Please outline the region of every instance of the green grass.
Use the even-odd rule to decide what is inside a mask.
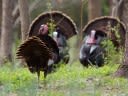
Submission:
[[[31,74],[28,70],[27,68],[13,67],[8,66],[4,66],[0,68],[0,96],[128,96],[128,83],[127,79],[113,77],[113,74],[117,69],[119,65],[118,64],[108,65],[103,66],[105,67],[99,68],[93,67],[85,68],[78,63],[80,62],[78,62],[71,65],[63,65],[55,72],[51,74],[50,73],[44,82],[43,73],[41,73],[40,84],[41,88],[38,87],[38,82],[36,74]]]

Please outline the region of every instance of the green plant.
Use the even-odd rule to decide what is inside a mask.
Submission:
[[[56,24],[55,23],[53,19],[52,18],[48,21],[50,22],[47,22],[47,26],[48,24],[50,34],[55,31]]]
[[[117,49],[116,45],[115,47],[112,41],[108,39],[107,39],[103,41],[102,44],[103,47],[105,51],[105,60],[106,64],[120,64],[122,62],[123,56],[123,50],[124,49],[120,48]]]

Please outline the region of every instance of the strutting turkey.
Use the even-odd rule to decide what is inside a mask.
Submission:
[[[49,60],[53,60],[53,62],[51,63],[57,64],[59,61],[59,50],[55,41],[49,36],[48,37],[48,32],[47,28],[44,28],[48,25],[43,25],[43,26],[41,25],[38,35],[36,36],[29,37],[28,40],[27,40],[22,44],[21,45],[18,50],[17,55],[19,59],[24,59],[26,62],[30,71],[30,72],[35,73],[33,72],[37,72],[39,78],[40,76],[40,71],[44,71],[44,77],[46,77],[48,73],[50,73],[53,69],[54,65],[53,64],[49,64]]]
[[[44,76],[46,79],[47,74],[52,72],[53,71],[54,71],[60,60],[59,49],[57,44],[54,39],[50,36],[48,35],[52,32],[49,32],[48,27],[50,26],[46,26],[49,24],[47,23],[51,23],[51,19],[53,20],[55,25],[59,27],[62,33],[65,35],[66,39],[66,40],[73,36],[73,35],[77,34],[76,26],[72,19],[63,13],[58,11],[51,11],[53,12],[48,12],[41,14],[36,18],[33,21],[29,28],[28,37],[28,39],[20,45],[18,50],[17,53],[17,57],[20,59],[24,59],[27,64],[28,68],[29,68],[30,72],[34,73],[37,72],[38,76],[38,80],[40,76],[40,71],[42,71],[44,72]]]
[[[79,59],[82,65],[86,66],[87,68],[89,64],[94,65],[96,65],[100,67],[103,66],[104,62],[104,54],[105,50],[104,49],[101,45],[102,40],[104,40],[104,38],[110,39],[117,48],[120,46],[124,46],[125,37],[125,33],[126,33],[124,24],[121,22],[116,18],[110,17],[111,16],[107,16],[103,17],[97,18],[91,21],[84,27],[83,32],[83,38],[84,36],[83,42],[81,46]],[[118,38],[116,34],[119,34],[119,36]]]
[[[55,30],[58,33],[57,38],[59,37],[58,41],[56,43],[62,42],[60,41],[62,40],[63,42],[63,43],[67,42],[69,39],[78,33],[76,25],[72,19],[67,15],[66,14],[59,11],[53,11],[49,12],[45,12],[39,15],[32,23],[29,30],[29,36],[34,36],[38,34],[36,33],[38,30],[41,24],[47,24],[48,22],[48,25],[52,23],[54,24],[52,25],[56,25],[55,26],[54,30],[50,31],[49,32],[52,37],[53,38],[55,38],[51,35],[54,34]],[[68,48],[67,44],[63,44],[65,46],[61,46],[60,44],[58,45],[59,49],[60,57],[61,61],[64,61],[64,63],[68,63],[68,62],[70,58],[69,51],[69,46]],[[63,38],[63,40],[61,39]]]

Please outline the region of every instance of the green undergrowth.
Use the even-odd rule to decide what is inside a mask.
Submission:
[[[46,79],[44,81],[43,74],[42,72],[39,83],[38,85],[37,75],[35,74],[31,74],[28,70],[27,68],[17,67],[4,66],[0,68],[0,96],[128,96],[128,89],[127,91],[128,86],[127,79],[119,78],[113,76],[113,74],[117,69],[119,65],[120,64],[107,64],[100,68],[90,66],[89,68],[84,68],[79,62],[75,62],[77,63],[65,65],[61,65],[60,68],[57,69],[57,71],[53,73],[48,75]]]

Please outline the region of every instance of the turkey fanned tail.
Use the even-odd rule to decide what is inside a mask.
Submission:
[[[17,53],[15,54],[17,54],[17,58],[20,59],[24,59],[27,64],[28,68],[29,68],[30,72],[35,73],[33,72],[37,72],[39,78],[40,74],[40,71],[44,71],[44,77],[46,77],[48,69],[48,61],[51,57],[52,59],[52,51],[46,46],[45,42],[44,42],[39,38],[35,36],[31,36],[33,37],[28,38],[28,40],[26,40],[23,44],[22,43],[18,49]]]

